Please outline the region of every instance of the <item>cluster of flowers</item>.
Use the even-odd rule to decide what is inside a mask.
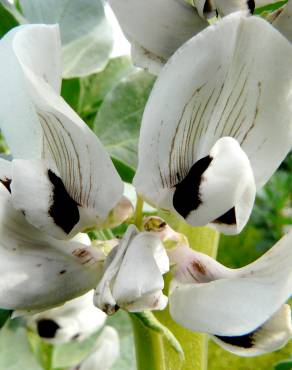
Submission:
[[[123,196],[123,184],[100,141],[60,96],[61,75],[59,27],[44,25],[25,25],[11,31],[0,41],[0,102],[0,126],[13,155],[13,161],[0,160],[0,252],[1,258],[0,307],[21,311],[35,311],[58,305],[95,288],[94,304],[110,315],[119,308],[131,311],[162,309],[169,303],[172,318],[191,330],[209,333],[221,346],[235,353],[247,356],[260,354],[283,346],[292,334],[290,307],[284,304],[292,292],[292,232],[285,236],[267,253],[253,264],[237,270],[228,269],[206,255],[190,250],[185,238],[174,231],[161,219],[147,219],[141,232],[131,224],[119,244],[107,255],[79,233],[92,227],[101,228],[121,223],[130,216],[133,207]],[[267,182],[292,147],[292,45],[292,0],[266,20],[252,15],[253,1],[197,0],[192,5],[182,0],[110,0],[110,4],[132,46],[133,62],[158,76],[143,115],[139,146],[139,165],[133,182],[140,197],[155,207],[167,210],[194,226],[209,224],[225,234],[238,234],[249,220],[257,190]],[[170,264],[175,267],[168,297],[163,295],[163,274],[167,272]],[[167,240],[174,240],[175,248],[165,249]]]

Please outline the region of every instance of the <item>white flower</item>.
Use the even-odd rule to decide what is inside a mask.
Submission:
[[[28,326],[37,331],[38,335],[48,342],[55,344],[65,343],[74,340],[82,341],[95,332],[101,329],[104,324],[107,316],[100,310],[93,305],[93,290],[84,295],[67,302],[62,306],[48,310],[32,316],[27,319]]]
[[[270,250],[255,262],[245,267],[233,270],[225,267],[210,257],[201,253],[193,251],[188,246],[180,246],[168,252],[171,263],[175,265],[174,273],[175,277],[170,286],[169,298],[170,312],[174,320],[180,324],[192,330],[211,334],[216,342],[231,352],[244,356],[253,356],[281,348],[292,337],[291,314],[290,306],[284,304],[291,294],[292,288],[292,273],[291,269],[292,255],[292,232],[284,237]]]
[[[145,310],[157,310],[164,309],[167,303],[167,297],[163,295],[162,290],[164,286],[162,275],[169,270],[169,264],[166,252],[161,242],[158,237],[150,233],[144,232],[139,233],[135,226],[130,225],[127,230],[119,246],[115,247],[108,256],[106,261],[103,275],[96,289],[94,301],[97,307],[109,314],[114,313],[117,309],[121,308],[131,312],[137,312]]]
[[[213,15],[219,14],[223,16],[238,10],[248,10],[248,6],[251,2],[244,0],[204,0],[194,1],[194,7],[189,4],[184,0],[149,0],[145,1],[141,0],[108,0],[116,16],[125,35],[131,43],[131,51],[133,62],[138,66],[147,69],[154,74],[159,74],[162,67],[176,50],[188,40],[208,26],[207,18]],[[199,57],[199,54],[193,57]]]
[[[0,114],[0,126],[13,155],[12,168],[10,176],[2,179],[10,184],[13,207],[22,211],[29,222],[43,231],[59,239],[68,239],[87,228],[101,226],[106,220],[110,212],[118,203],[122,197],[123,185],[108,155],[95,135],[60,96],[61,76],[61,48],[58,26],[26,25],[13,29],[0,40],[0,58],[1,62],[0,75],[1,86],[6,86],[0,90],[1,109]]]
[[[91,247],[88,235],[77,236],[77,240],[63,241],[54,238],[42,232],[28,223],[22,212],[14,209],[9,191],[4,185],[0,183],[0,268],[1,272],[0,289],[0,307],[21,311],[32,311],[44,309],[63,303],[70,299],[77,297],[95,287],[101,276],[105,257],[98,249]],[[11,173],[9,162],[3,162],[6,166],[5,176],[9,177]]]
[[[257,17],[248,17],[241,13],[233,13],[206,29],[183,45],[170,59],[161,72],[154,86],[144,112],[139,143],[139,161],[134,183],[139,194],[152,205],[172,211],[194,226],[209,224],[226,233],[232,234],[239,233],[245,225],[251,212],[255,196],[255,191],[264,185],[274,172],[291,148],[292,138],[292,96],[291,92],[292,76],[291,72],[292,54],[292,45],[271,24]]]

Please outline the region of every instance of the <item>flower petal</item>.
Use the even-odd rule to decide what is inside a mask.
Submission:
[[[109,255],[106,261],[104,274],[99,284],[96,289],[95,298],[95,304],[101,309],[109,314],[113,313],[120,307],[129,311],[140,311],[148,309],[163,309],[167,303],[167,298],[163,296],[162,291],[164,284],[162,276],[169,268],[168,258],[160,239],[154,235],[146,232],[138,233],[137,229],[133,226],[129,226],[120,245],[113,250]]]
[[[56,27],[27,25],[16,29],[7,35],[0,43],[0,55],[3,65],[0,76],[1,83],[5,83],[7,74],[15,73],[18,80],[7,81],[10,90],[3,97],[2,103],[3,109],[0,114],[0,121],[5,135],[12,150],[14,158],[43,160],[47,169],[60,179],[56,179],[80,208],[80,223],[74,228],[74,233],[83,229],[85,224],[88,227],[98,224],[101,220],[105,220],[110,211],[118,202],[122,195],[123,185],[108,155],[95,135],[60,96],[52,86],[51,81],[45,76],[46,69],[42,74],[35,66],[38,62],[37,55],[42,52],[44,45],[49,48],[54,56],[47,59],[49,65],[60,57],[60,45],[53,42],[59,37]],[[53,236],[66,238],[73,234],[61,228],[47,229]],[[35,186],[26,188],[26,197],[31,199],[37,192],[38,183],[35,179]],[[33,210],[34,202],[27,208],[21,208],[27,213],[31,220],[37,216],[37,210]],[[21,190],[24,181],[18,176],[15,180],[14,186]],[[14,66],[13,73],[9,70],[10,64]],[[58,207],[62,206],[62,197],[60,197]],[[20,140],[30,145],[19,145]],[[57,72],[55,68],[51,67],[47,70]],[[27,43],[31,43],[31,47],[26,50]],[[24,200],[14,199],[16,204]],[[29,213],[35,213],[30,218]],[[42,170],[39,175],[43,177]],[[36,35],[44,35],[42,38]],[[44,44],[40,47],[40,41]]]
[[[211,222],[219,230],[227,234],[239,233],[248,221],[254,202],[256,190],[253,174],[248,158],[239,145],[237,141],[229,137],[225,137],[218,140],[211,150],[208,156],[201,159],[194,164],[184,179],[176,185],[173,195],[173,205],[175,209],[189,224],[196,225],[204,225]]]
[[[139,146],[139,162],[134,182],[138,191],[149,203],[173,211],[172,200],[174,189],[187,175],[196,163],[206,157],[217,140],[228,135],[237,140],[241,148],[248,156],[257,187],[261,187],[270,177],[291,148],[292,135],[291,114],[292,107],[291,80],[292,45],[267,22],[257,17],[247,17],[240,13],[233,13],[208,28],[183,45],[173,56],[164,67],[155,84],[148,101],[143,116]]]
[[[187,40],[207,26],[207,22],[199,17],[195,9],[183,1],[179,0],[162,0],[158,1],[152,0],[145,1],[141,0],[110,0],[109,2],[120,24],[123,31],[128,39],[132,44],[132,55],[134,63],[144,68],[155,74],[159,72],[160,68],[175,51]]]
[[[211,338],[218,344],[226,350],[240,356],[248,357],[262,355],[262,354],[278,350],[283,347],[292,336],[291,315],[291,310],[289,305],[283,305],[268,321],[254,331],[239,337],[228,337],[212,336]]]
[[[185,267],[177,269],[181,272],[177,275],[178,280],[173,281],[169,298],[171,315],[180,324],[192,330],[223,336],[239,336],[253,331],[266,321],[284,304],[291,294],[292,290],[292,274],[291,270],[292,252],[291,246],[292,240],[292,232],[285,236],[270,250],[263,256],[253,263],[245,267],[235,270],[228,269],[205,255],[203,259],[199,253],[191,252],[192,257],[187,258],[188,263],[182,263],[178,260],[178,264]],[[185,271],[189,272],[187,277],[182,280]],[[173,257],[172,262],[178,259]]]
[[[41,337],[45,340],[54,344],[64,343],[73,340],[82,341],[101,328],[104,324],[107,316],[93,305],[93,290],[84,295],[67,302],[62,306],[45,311],[28,318],[28,325],[34,329],[36,329],[40,337]]]
[[[73,241],[60,241],[47,236],[26,222],[22,212],[15,210],[12,206],[10,193],[3,184],[0,188],[0,232],[1,236],[0,251],[1,259],[0,304],[2,308],[22,310],[37,310],[52,307],[79,296],[95,286],[100,278],[104,259],[102,254],[90,246]]]

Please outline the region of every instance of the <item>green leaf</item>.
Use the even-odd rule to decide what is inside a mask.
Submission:
[[[0,329],[1,329],[9,318],[11,314],[11,311],[9,310],[0,309]]]
[[[122,80],[106,97],[97,115],[94,125],[94,130],[112,157],[116,160],[120,161],[133,170],[136,168],[137,164],[138,139],[143,111],[154,82],[154,77],[145,71],[135,71]]]
[[[27,338],[26,331],[24,327],[20,325],[14,325],[15,320],[11,320],[8,324],[4,326],[0,333],[0,370],[42,370],[41,366],[38,363],[32,352]]]
[[[282,361],[278,363],[275,367],[275,370],[291,370],[292,368],[292,360],[285,360],[287,361]]]
[[[114,58],[110,60],[105,68],[101,72],[93,74],[89,76],[81,78],[65,79],[62,83],[62,90],[61,94],[67,102],[82,118],[90,127],[92,127],[94,119],[101,104],[105,97],[116,85],[121,79],[133,70],[133,66],[129,57],[125,56],[122,57]]]
[[[0,3],[0,20],[1,18],[0,25],[0,38],[4,36],[10,29],[19,25],[18,21],[16,19],[5,5],[1,2]]]
[[[134,347],[134,339],[133,335],[132,326],[129,317],[126,312],[119,310],[115,315],[111,316],[107,319],[107,324],[114,327],[118,331],[120,342],[120,356],[113,366],[111,370],[136,370],[136,363]]]
[[[61,33],[62,45],[63,69],[63,77],[68,78],[80,76],[85,76],[103,69],[107,62],[112,49],[113,43],[112,30],[110,25],[105,16],[103,4],[102,0],[37,0],[20,0],[20,4],[24,15],[31,23],[59,24]]]
[[[150,330],[162,335],[162,336],[170,347],[177,353],[181,361],[184,361],[184,353],[182,348],[180,344],[172,332],[165,326],[159,322],[152,312],[149,311],[145,312],[136,313],[132,313],[142,324]]]

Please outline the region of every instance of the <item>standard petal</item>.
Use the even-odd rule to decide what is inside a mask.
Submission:
[[[206,27],[208,23],[199,17],[195,9],[185,2],[180,0],[162,0],[158,1],[152,0],[145,1],[141,0],[110,0],[109,2],[118,20],[125,35],[132,44],[132,55],[134,63],[138,66],[149,69],[150,72],[157,74],[162,66],[168,59],[183,43]]]
[[[163,69],[154,86],[144,112],[139,145],[139,163],[134,182],[138,192],[151,204],[170,210],[175,210],[172,203],[174,188],[185,178],[196,163],[209,155],[211,149],[218,139],[226,136],[233,137],[248,156],[257,187],[261,187],[270,177],[290,150],[292,139],[291,114],[292,106],[291,81],[292,45],[267,22],[257,17],[247,17],[241,13],[234,13],[209,27],[186,43],[176,52]]]
[[[176,185],[173,195],[173,205],[176,211],[189,223],[193,225],[204,225],[211,222],[218,230],[228,234],[235,234],[239,233],[248,221],[254,203],[256,190],[253,173],[248,158],[235,139],[229,137],[225,137],[218,140],[211,150],[208,156],[203,158],[194,164],[184,179]]]
[[[27,89],[24,73],[24,71],[33,71],[38,78],[46,80],[57,94],[59,93],[61,85],[61,47],[58,26],[38,25],[30,25],[28,26],[21,26],[14,29],[1,39],[0,46],[0,58],[1,62],[0,75],[1,84],[6,89],[1,89],[0,94],[1,103],[0,120],[1,129],[12,152],[15,157],[31,158],[33,156],[37,156],[41,151],[42,140],[41,127],[36,126],[37,116],[31,104]]]
[[[67,238],[86,227],[90,227],[104,221],[113,207],[117,204],[122,195],[123,185],[108,155],[95,135],[59,95],[50,76],[53,72],[59,77],[54,61],[60,59],[60,45],[55,41],[59,37],[58,28],[49,26],[34,26],[28,25],[16,29],[7,35],[0,43],[0,54],[2,65],[0,76],[1,83],[9,85],[9,91],[3,94],[0,124],[9,145],[15,158],[43,160],[47,170],[55,175],[55,181],[59,183],[73,200],[78,204],[80,213],[80,222],[71,233],[57,224],[58,228],[50,231],[52,236]],[[41,68],[44,61],[40,61],[40,69],[35,66],[39,61],[37,57],[43,47],[47,47],[53,55],[52,59],[47,57],[50,68]],[[37,190],[38,181],[35,185],[27,188],[26,198],[32,198]],[[22,179],[18,177],[15,181],[15,187],[22,188]],[[28,214],[33,213],[33,202],[28,209],[21,209]],[[57,208],[65,207],[62,203],[63,198],[59,197]],[[7,80],[7,75],[12,75],[13,80]],[[44,45],[38,47],[41,40]],[[16,198],[16,204],[22,201]],[[31,47],[25,48],[29,42]]]
[[[290,0],[283,8],[280,14],[273,23],[273,26],[279,30],[291,43],[292,41],[292,1]]]
[[[187,259],[188,263],[181,263],[178,259],[178,272],[177,279],[173,281],[172,287],[169,297],[171,315],[180,324],[192,330],[223,336],[237,336],[252,332],[270,318],[285,302],[290,297],[292,290],[292,274],[291,270],[292,254],[291,244],[292,240],[292,233],[288,233],[275,246],[259,259],[246,267],[235,270],[228,269],[218,263],[207,256],[202,257],[199,253],[192,252]],[[177,257],[172,259],[173,263]]]
[[[62,306],[45,311],[28,318],[28,325],[37,331],[40,337],[41,337],[45,340],[54,344],[64,343],[73,340],[82,341],[101,328],[104,324],[107,316],[100,310],[93,305],[93,291],[91,291],[82,296],[67,302]]]
[[[12,207],[10,194],[7,188],[1,184],[0,191],[0,232],[1,236],[0,251],[1,258],[0,307],[9,309],[24,310],[38,310],[55,306],[78,296],[93,288],[99,280],[102,272],[104,258],[100,252],[90,246],[73,241],[61,241],[51,238],[30,225],[25,219],[21,211],[17,211]]]
[[[249,357],[260,355],[277,350],[283,347],[292,336],[291,315],[291,310],[289,305],[283,305],[268,321],[254,331],[239,337],[228,337],[212,336],[211,338],[218,344],[226,350],[240,356]]]

